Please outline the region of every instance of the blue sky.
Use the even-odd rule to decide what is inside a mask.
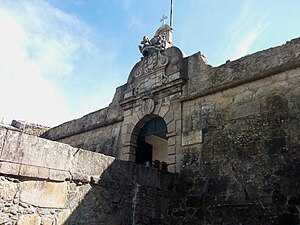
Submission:
[[[30,122],[52,126],[77,118],[106,106],[110,103],[116,87],[125,83],[132,67],[139,61],[141,56],[137,47],[144,35],[151,37],[160,25],[160,19],[163,14],[169,15],[170,0],[47,0],[0,0],[0,86],[0,123],[2,118],[5,123],[9,123],[13,119],[18,119]],[[200,51],[205,55],[211,65],[216,66],[254,52],[283,44],[287,41],[300,36],[300,0],[294,0],[282,1],[278,0],[174,0],[174,24],[173,43],[187,55]]]

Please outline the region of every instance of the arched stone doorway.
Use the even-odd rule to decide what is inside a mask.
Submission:
[[[140,105],[133,107],[132,105],[128,105],[129,108],[124,111],[124,118],[121,131],[122,136],[121,137],[122,146],[121,149],[121,160],[127,161],[136,162],[136,154],[140,149],[138,141],[142,135],[141,136],[141,131],[145,125],[155,118],[159,118],[163,120],[166,125],[166,135],[162,139],[163,143],[167,143],[167,147],[159,151],[155,150],[160,148],[154,148],[154,152],[152,148],[152,161],[158,159],[160,162],[165,161],[167,164],[167,168],[169,172],[177,172],[177,166],[180,166],[180,156],[181,142],[182,139],[181,134],[181,102],[176,102],[171,104],[163,104],[158,101],[153,112],[145,115],[142,111]],[[153,147],[154,143],[158,143],[157,138],[160,137],[159,132],[154,132],[153,136],[149,135],[145,135],[145,142],[149,144]],[[158,153],[163,153],[163,157],[155,155]],[[159,146],[164,146],[159,144],[155,144]],[[140,101],[137,102],[140,104]],[[152,140],[154,139],[157,141]]]
[[[164,167],[167,165],[168,157],[168,151],[167,130],[167,126],[163,118],[159,117],[152,118],[141,127],[138,133],[135,159],[136,163],[145,165],[147,166]]]

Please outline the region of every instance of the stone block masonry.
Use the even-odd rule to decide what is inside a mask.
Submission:
[[[5,133],[0,142],[4,145],[1,155],[3,161],[1,171],[13,171],[20,176],[27,177],[38,176],[42,179],[49,179],[53,182],[73,182],[77,188],[79,182],[91,185],[93,180],[101,184],[92,188],[86,196],[87,204],[82,203],[72,218],[79,220],[91,212],[95,215],[99,215],[96,223],[89,220],[90,224],[103,222],[101,218],[106,218],[106,224],[152,224],[175,225],[190,224],[219,225],[223,224],[238,225],[300,225],[300,185],[299,181],[300,159],[300,37],[277,47],[255,53],[216,67],[210,66],[200,52],[186,58],[178,48],[173,47],[146,55],[133,67],[126,84],[118,88],[111,104],[106,108],[69,122],[49,130],[43,137],[72,145],[75,149],[69,146],[61,153],[61,147],[54,148],[53,152],[61,156],[62,161],[73,158],[69,163],[47,162],[47,166],[39,163],[50,157],[45,147],[40,147],[29,154],[27,150],[43,143],[52,147],[46,140],[30,141],[26,148],[27,139],[14,133]],[[164,191],[160,201],[152,201],[158,197],[156,190],[167,190],[157,185],[157,179],[152,179],[147,168],[121,163],[116,160],[104,169],[93,166],[86,168],[88,162],[102,163],[102,156],[76,149],[81,147],[92,151],[101,152],[123,160],[136,161],[136,152],[141,149],[137,140],[142,129],[152,118],[161,118],[167,125],[166,133],[162,135],[167,143],[167,148],[161,149],[167,156],[168,170],[178,172],[177,179],[170,191],[170,198],[166,199]],[[146,201],[146,205],[152,205],[155,210],[147,208],[149,216],[139,223],[127,220],[123,223],[122,219],[133,211],[131,218],[138,220],[143,213],[138,211],[142,202],[140,198]],[[103,204],[95,209],[89,203],[97,199],[110,205]],[[129,189],[123,189],[123,178],[130,181]],[[156,185],[141,185],[141,181],[134,183],[138,178]],[[161,220],[153,222],[157,212],[163,212],[160,216]],[[143,175],[137,176],[133,168],[137,168]],[[15,149],[13,155],[6,149]],[[116,190],[110,193],[105,187]],[[34,220],[39,219],[32,216],[27,219]],[[32,158],[39,153],[43,154],[36,156],[37,162]],[[100,173],[108,175],[99,178]],[[123,199],[123,195],[132,197]],[[168,214],[164,213],[167,206]],[[112,214],[117,216],[107,218]]]
[[[232,107],[227,115],[234,119],[257,115],[260,109],[259,100],[271,87],[274,93],[286,89],[288,80],[297,78],[298,74],[288,75],[284,72],[296,70],[300,65],[300,37],[288,42],[284,45],[255,53],[233,61],[229,61],[217,67],[210,66],[203,55],[199,53],[183,58],[175,56],[176,66],[169,64],[166,71],[171,70],[169,80],[172,84],[165,84],[160,92],[148,86],[148,91],[154,94],[155,109],[152,114],[163,118],[168,122],[172,120],[168,125],[168,132],[179,140],[168,151],[173,152],[179,160],[181,142],[200,142],[202,137],[196,133],[195,140],[190,140],[190,136],[186,136],[186,130],[200,122],[195,119],[189,123],[183,124],[181,112],[188,113],[191,107],[184,107],[189,104],[197,104],[208,97],[215,98],[217,109],[207,109],[204,105],[202,110],[216,110],[225,109],[233,103],[237,107]],[[84,116],[78,119],[70,121],[49,130],[42,137],[62,142],[77,147],[113,156],[119,159],[125,159],[134,160],[133,150],[123,150],[129,148],[127,140],[131,138],[133,126],[143,119],[139,102],[122,105],[122,101],[127,98],[126,92],[132,85],[130,81],[136,68],[134,67],[126,84],[117,88],[114,99],[108,107]],[[177,48],[170,48],[166,53],[171,57]],[[179,84],[174,81],[183,78],[182,88],[178,88]],[[176,160],[177,169],[181,162]],[[124,153],[131,153],[125,157]],[[229,93],[234,90],[233,96]],[[283,73],[280,77],[275,75]],[[208,118],[212,120],[221,118]],[[181,103],[175,103],[179,99]],[[136,66],[141,65],[140,61]],[[251,89],[256,89],[254,93]]]
[[[172,174],[151,168],[147,168],[128,162],[119,161],[112,157],[72,147],[68,145],[43,139],[4,127],[0,127],[0,224],[13,225],[34,225],[101,224],[105,225],[112,224],[132,224],[133,220],[138,224],[142,221],[153,223],[160,220],[162,215],[167,215],[167,210],[169,191],[173,185],[174,178]],[[137,192],[136,186],[140,187]]]
[[[234,225],[243,224],[298,225],[300,221],[299,217],[300,179],[300,91],[300,69],[298,68],[279,73],[274,75],[219,92],[207,95],[188,101],[183,101],[183,131],[182,162],[176,196],[181,196],[182,200],[175,199],[170,211],[171,215],[169,224],[191,224],[229,224]],[[202,141],[197,140],[202,136]]]

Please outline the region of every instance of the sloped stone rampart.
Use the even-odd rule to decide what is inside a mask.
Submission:
[[[80,118],[66,122],[49,130],[41,136],[51,140],[58,140],[69,137],[74,135],[79,134],[104,127],[106,127],[122,121],[122,110],[118,103],[122,97],[122,92],[125,86],[121,86],[117,88],[111,104],[107,107],[94,112],[88,114]]]
[[[98,152],[115,157],[120,158],[119,145],[120,139],[121,123],[123,120],[122,109],[119,105],[120,100],[122,97],[122,93],[124,86],[116,88],[116,92],[112,102],[109,106],[100,110],[91,113],[86,115],[81,118],[66,122],[56,127],[52,128],[40,136],[42,137],[51,140],[57,141],[68,144],[74,147],[86,149],[94,152]]]
[[[125,221],[127,225],[132,223],[133,219],[137,222],[145,219],[151,222],[159,221],[162,214],[167,214],[168,197],[169,191],[172,186],[174,178],[172,174],[141,166],[128,162],[119,161],[112,157],[72,147],[68,145],[43,139],[4,127],[0,127],[0,224],[52,225],[81,224],[120,224],[120,221]]]

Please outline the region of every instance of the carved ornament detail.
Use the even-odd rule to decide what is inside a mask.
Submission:
[[[148,54],[151,49],[151,48],[155,48],[160,51],[165,50],[165,49],[170,47],[173,45],[172,40],[172,35],[173,29],[170,25],[166,24],[165,23],[165,19],[169,18],[167,17],[164,14],[161,20],[162,24],[157,30],[154,35],[154,37],[150,39],[146,36],[144,36],[142,42],[141,40],[141,45],[139,45],[139,49],[143,56],[149,55]]]
[[[168,76],[173,72],[172,70],[174,53],[176,54],[176,48],[172,49],[168,48],[173,47],[172,38],[172,34],[173,28],[164,22],[167,17],[164,15],[161,21],[163,23],[157,30],[154,35],[151,39],[146,36],[144,36],[139,46],[139,49],[143,56],[140,62],[136,64],[129,76],[128,81],[130,89],[131,96],[140,96],[144,93],[149,92],[151,93],[154,89],[158,88],[162,85],[167,84],[172,78]]]

